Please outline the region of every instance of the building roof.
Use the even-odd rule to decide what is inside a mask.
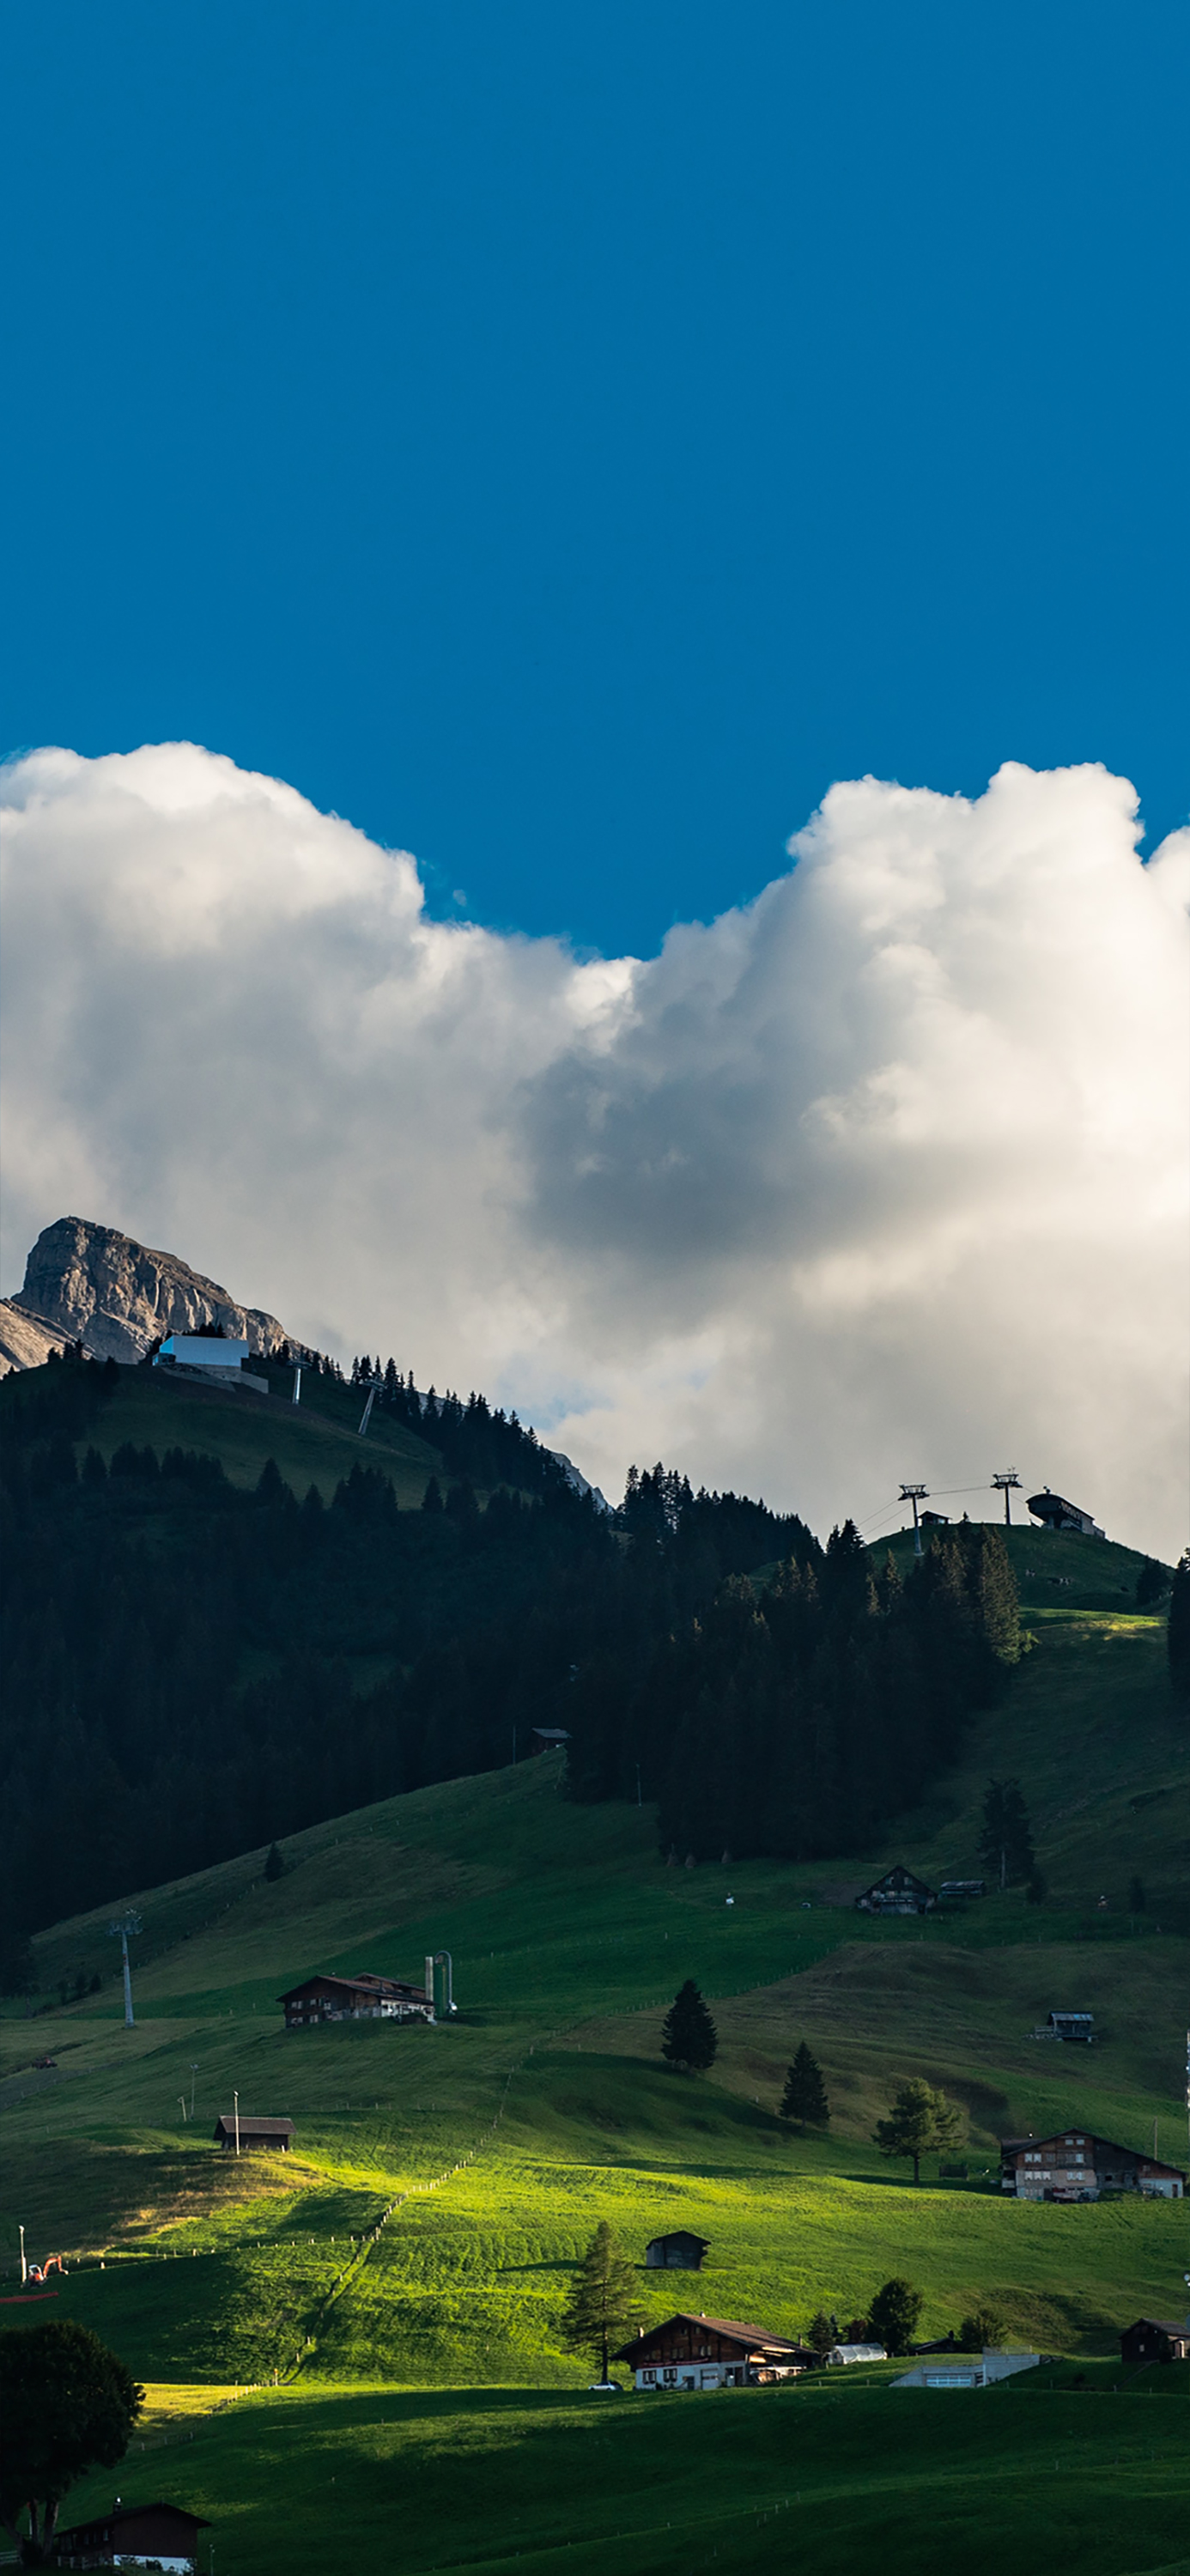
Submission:
[[[661,2232],[647,2242],[651,2244],[664,2244],[678,2241],[693,2242],[700,2245],[705,2249],[709,2247],[710,2241],[693,2230],[682,2228]]]
[[[233,1369],[241,1359],[250,1356],[250,1346],[248,1340],[212,1334],[200,1335],[171,1334],[161,1344],[161,1354],[192,1365],[213,1365]]]
[[[358,1972],[349,1976],[326,1972],[315,1972],[278,1997],[283,2004],[304,1994],[316,1987],[340,1988],[345,1992],[369,1991],[380,1997],[408,1997],[425,2001],[425,1989],[403,1981],[384,1977],[374,1972]]]
[[[751,2323],[723,2319],[698,2312],[678,2312],[657,2324],[646,2328],[614,2357],[631,2360],[633,2353],[679,2324],[701,2328],[738,2341],[749,2348],[771,2353],[796,2353],[805,2348],[795,2340],[782,2337]]]
[[[252,2114],[241,2110],[238,2114],[238,2126],[241,2133],[248,2131],[258,2135],[283,2135],[290,2136],[295,2132],[292,2119]],[[233,2111],[219,2116],[214,2134],[217,2139],[223,2134],[234,2135],[237,2124],[237,2114]]]
[[[905,1888],[932,1895],[934,1891],[927,1883],[918,1877],[903,1864],[895,1864],[861,1892],[869,1895],[886,1889]]]
[[[1128,2159],[1151,2172],[1175,2175],[1186,2181],[1184,2170],[1155,2157],[1148,2150],[1129,2147],[1095,2132],[1086,2124],[1079,2130],[1072,2124],[1071,2130],[1041,2135],[1001,2139],[1000,2146],[1002,2156],[1057,2147],[1074,2142],[1091,2146]]]
[[[1120,2330],[1124,2333],[1134,2333],[1144,2326],[1179,2340],[1186,2340],[1190,2333],[1190,2326],[1185,2322],[1158,2319],[1150,2317],[1137,2318],[1130,2327]]]
[[[1026,1507],[1033,1516],[1046,1522],[1059,1524],[1064,1521],[1087,1525],[1094,1532],[1095,1526],[1091,1513],[1046,1488],[1036,1495],[1027,1498]]]
[[[548,1744],[560,1744],[570,1741],[570,1731],[566,1729],[536,1726],[530,1731],[544,1742]]]
[[[130,2507],[118,2507],[94,2517],[87,2522],[58,2531],[55,2536],[55,2549],[61,2552],[69,2541],[85,2545],[90,2535],[99,2535],[153,2515],[164,2515],[186,2525],[191,2532],[211,2527],[209,2520],[171,2502],[155,2501]]]

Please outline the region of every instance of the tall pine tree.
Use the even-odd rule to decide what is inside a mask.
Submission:
[[[717,2051],[717,2034],[714,2022],[694,1980],[686,1979],[663,2023],[662,2054],[669,2065],[682,2071],[701,2072],[710,2069]]]
[[[1003,1781],[991,1779],[985,1792],[979,1852],[1003,1888],[1030,1878],[1037,1866],[1027,1809],[1019,1779],[1014,1777]]]
[[[591,2354],[599,2364],[603,2383],[609,2380],[611,2340],[638,2322],[642,2313],[637,2301],[635,2273],[621,2252],[608,2222],[601,2220],[578,2268],[560,2327],[562,2338],[570,2350]]]
[[[804,2128],[807,2124],[824,2127],[829,2124],[830,2113],[828,2097],[820,2065],[803,2039],[787,2072],[780,2108],[780,2116]]]

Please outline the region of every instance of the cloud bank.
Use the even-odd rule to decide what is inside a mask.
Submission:
[[[323,1347],[390,1351],[423,1382],[482,1387],[519,1407],[610,1491],[635,1457],[798,1507],[820,1528],[849,1511],[877,1526],[902,1477],[974,1489],[1005,1465],[1075,1496],[1114,1534],[1170,1555],[1185,1532],[1189,831],[1140,865],[1133,789],[1096,766],[1042,774],[1009,764],[976,802],[866,780],[836,787],[790,849],[793,866],[748,908],[672,932],[658,958],[578,963],[563,945],[428,919],[415,863],[312,808],[292,789],[189,745],[90,760],[40,751],[3,772],[3,1282],[11,1293],[37,1230],[60,1213],[90,1216],[172,1249]]]

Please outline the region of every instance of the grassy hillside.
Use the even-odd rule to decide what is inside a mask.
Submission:
[[[1093,2564],[1118,2576],[1180,2576],[1185,2567],[1190,2475],[1183,2425],[1189,2376],[1185,2366],[1148,2376],[1153,2395],[1111,2395],[1115,2373],[1092,2365],[1079,2374],[1048,2371],[968,2400],[889,2390],[887,2370],[845,2387],[817,2381],[779,2390],[632,2401],[493,2390],[468,2395],[298,2387],[200,2415],[201,2392],[155,2407],[142,2449],[120,2468],[124,2500],[181,2492],[213,2521],[224,2576],[278,2576],[332,2565],[349,2576],[465,2567],[477,2576],[516,2568],[533,2576],[698,2576],[813,2563],[826,2576],[849,2576],[871,2560],[898,2576],[939,2576],[959,2563],[974,2576],[998,2576],[1007,2563],[1029,2576]],[[77,2491],[79,2512],[107,2502],[110,2477]]]
[[[107,1463],[124,1442],[153,1446],[159,1455],[173,1445],[219,1457],[230,1480],[241,1487],[254,1486],[267,1459],[273,1457],[283,1478],[300,1496],[315,1484],[327,1503],[357,1462],[386,1471],[402,1508],[420,1507],[428,1477],[442,1466],[436,1450],[375,1408],[365,1438],[358,1435],[364,1399],[330,1380],[304,1376],[300,1404],[292,1404],[292,1372],[260,1362],[253,1372],[269,1376],[272,1391],[266,1397],[250,1389],[224,1390],[144,1367],[121,1369],[118,1393],[105,1405],[79,1452],[94,1444]]]
[[[647,1808],[569,1804],[555,1756],[385,1802],[293,1838],[285,1878],[265,1883],[259,1853],[159,1888],[147,1856],[134,2031],[124,2030],[105,1910],[48,1931],[36,1944],[42,1988],[101,1970],[103,1993],[76,2006],[0,2020],[0,2240],[12,2292],[18,2218],[35,2254],[59,2247],[76,2257],[51,2306],[0,2310],[8,2324],[68,2312],[96,2326],[161,2393],[149,2443],[120,2472],[123,2495],[173,2491],[215,2517],[222,2576],[298,2562],[363,2568],[533,2565],[749,2566],[812,2515],[815,2551],[842,2572],[876,2542],[894,2566],[1002,2556],[1073,2570],[1090,2533],[1109,2576],[1172,2575],[1185,2534],[1186,2470],[1168,2410],[1111,2395],[1117,2328],[1138,2313],[1180,2314],[1190,2243],[1184,2202],[1026,2208],[1001,2199],[993,2165],[999,2133],[1081,2120],[1186,2161],[1183,2074],[1188,1743],[1168,1693],[1158,1620],[1038,1608],[1033,1649],[928,1808],[845,1865],[666,1868]],[[686,2223],[712,2240],[703,2275],[638,2275],[647,2317],[689,2304],[797,2331],[817,2306],[860,2314],[880,2279],[902,2270],[926,2292],[925,2330],[945,2331],[981,2298],[1003,2306],[1018,2336],[1074,2359],[1087,2385],[993,2392],[948,2408],[873,2381],[677,2402],[591,2399],[557,2329],[576,2257],[604,2214],[639,2265],[648,2235]],[[854,1892],[893,1858],[933,1875],[973,1871],[981,1792],[991,1769],[1021,1775],[1051,1896],[1039,1909],[1012,1892],[950,1918],[881,1924],[853,1913]],[[459,2019],[432,2031],[362,2023],[287,2035],[276,1996],[314,1966],[419,1974],[425,1950],[452,1950]],[[875,2153],[870,2131],[900,2077],[920,2070],[965,2107],[967,2181],[912,2183]],[[661,2011],[688,1973],[711,1997],[722,2044],[711,2078],[673,2077],[658,2057]],[[803,2035],[822,2060],[834,2111],[829,2133],[791,2138],[774,2115],[785,2065]],[[295,2119],[291,2158],[224,2157],[210,2138],[235,2086],[242,2106]],[[1030,2038],[1053,2004],[1093,2009],[1102,2037],[1088,2052]],[[286,2383],[219,2413],[229,2385]],[[1124,1893],[1135,1872],[1149,1901],[1130,1916]],[[1176,2370],[1144,2376],[1164,2396],[1186,2379]]]
[[[1071,1532],[1057,1532],[1031,1525],[1005,1527],[1002,1520],[993,1523],[1007,1546],[1022,1606],[1111,1611],[1134,1605],[1137,1576],[1146,1560],[1136,1551],[1110,1539],[1096,1540]],[[890,1551],[904,1579],[914,1561],[914,1535],[911,1526],[871,1543],[872,1557],[880,1563]]]

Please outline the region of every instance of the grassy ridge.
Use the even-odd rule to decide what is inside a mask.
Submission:
[[[364,1401],[352,1391],[306,1375],[299,1406],[292,1405],[289,1370],[269,1369],[275,1391],[266,1397],[247,1388],[233,1393],[175,1377],[165,1370],[122,1368],[118,1391],[103,1408],[78,1454],[93,1444],[107,1462],[124,1442],[154,1447],[159,1456],[173,1445],[218,1456],[231,1483],[244,1488],[254,1486],[267,1459],[273,1457],[283,1478],[300,1497],[313,1483],[329,1505],[338,1484],[357,1462],[386,1472],[402,1508],[419,1508],[429,1475],[442,1467],[437,1451],[382,1412],[374,1412],[365,1438],[357,1434]]]

